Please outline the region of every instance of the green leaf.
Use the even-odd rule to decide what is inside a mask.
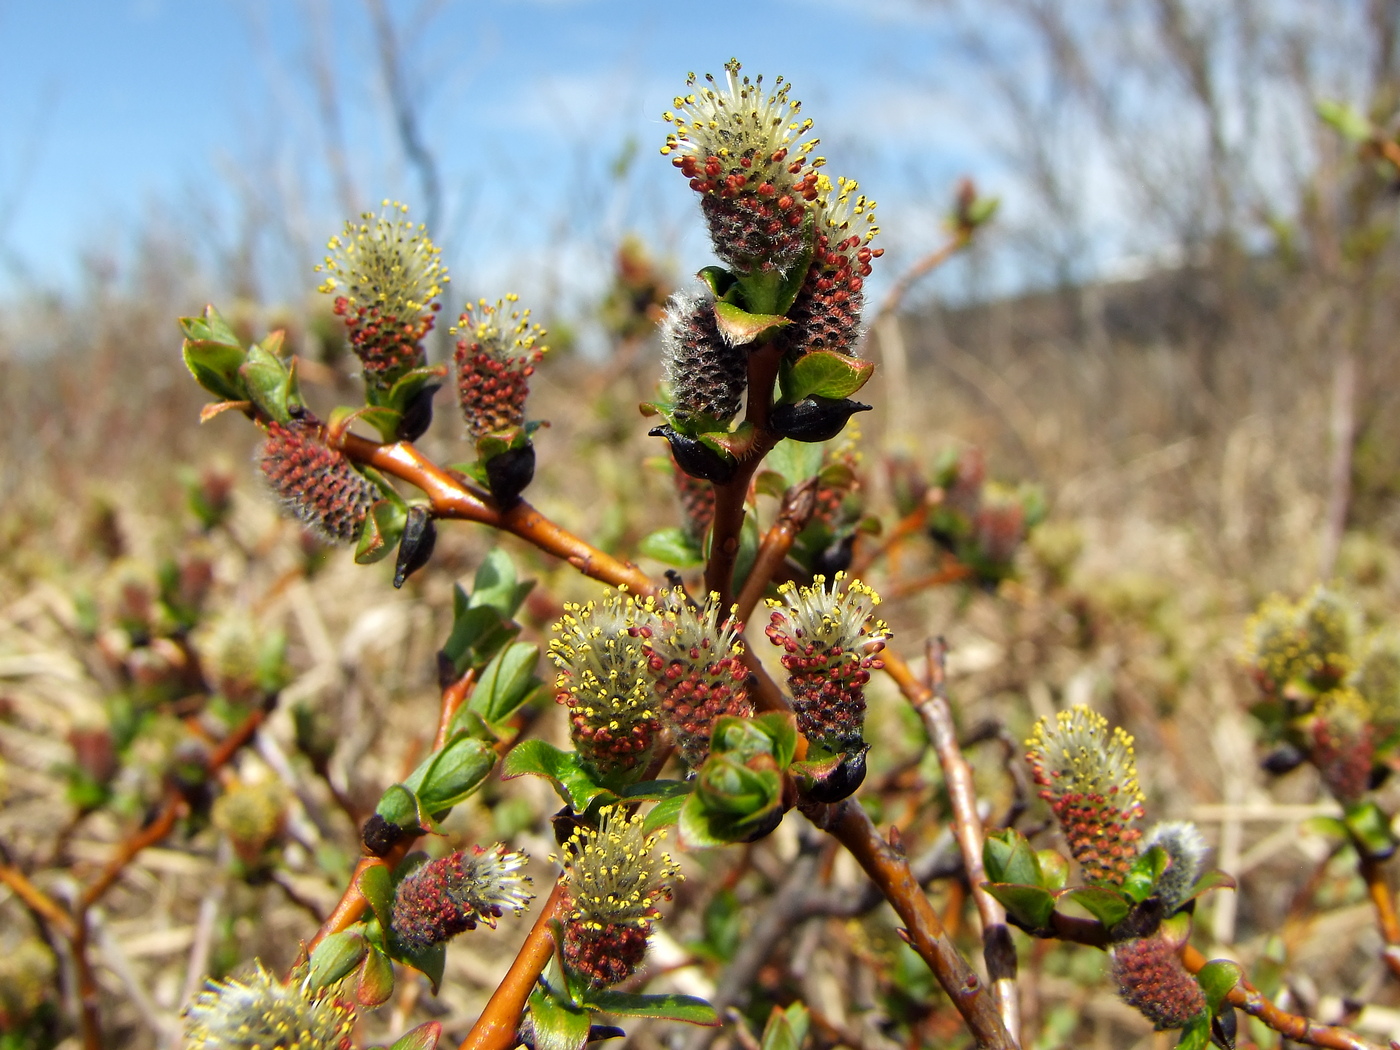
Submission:
[[[720,1021],[714,1008],[706,1001],[697,997],[675,994],[640,994],[599,989],[587,992],[585,1005],[597,1010],[614,1015],[652,1018],[679,1021],[702,1026],[718,1026]]]
[[[357,976],[356,987],[356,998],[360,1005],[369,1008],[377,1007],[387,1001],[392,994],[394,987],[394,973],[392,964],[386,954],[376,948],[371,948],[364,959]]]
[[[447,375],[448,370],[445,364],[418,367],[407,372],[396,380],[384,399],[383,404],[399,413],[403,412],[415,396],[430,385],[440,386]]]
[[[1038,856],[1023,835],[1011,827],[989,832],[984,841],[983,852],[983,866],[989,882],[1042,886],[1043,878]]]
[[[496,609],[505,620],[513,617],[534,585],[534,580],[519,581],[513,562],[506,551],[498,547],[489,551],[475,575],[470,603],[472,607],[489,606]]]
[[[436,995],[440,986],[445,966],[446,944],[441,942],[421,950],[410,950],[397,941],[391,941],[392,948],[389,954],[396,960],[417,970],[429,979],[433,994]]]
[[[792,324],[791,320],[779,314],[751,313],[729,302],[717,301],[715,305],[715,315],[718,329],[722,337],[732,346],[738,347],[767,341],[779,330]]]
[[[1160,878],[1170,862],[1169,856],[1161,846],[1155,845],[1137,857],[1122,883],[1122,891],[1135,903],[1139,903],[1151,896]]]
[[[736,283],[737,278],[733,273],[723,267],[716,265],[709,265],[697,272],[696,277],[706,284],[716,299],[722,299]]]
[[[430,1021],[416,1027],[396,1041],[388,1050],[436,1050],[441,1034],[442,1022]]]
[[[1345,806],[1343,821],[1351,840],[1359,852],[1373,860],[1385,860],[1395,853],[1397,845],[1396,837],[1391,830],[1390,821],[1374,800],[1366,800]]]
[[[357,888],[369,904],[376,918],[382,927],[389,928],[394,896],[392,877],[388,867],[383,863],[370,865],[362,871],[356,881]]]
[[[1182,1035],[1176,1046],[1176,1050],[1205,1050],[1211,1044],[1210,1016],[1205,1010],[1190,1020],[1182,1030]]]
[[[280,358],[262,345],[255,345],[248,350],[244,363],[239,368],[239,374],[246,386],[247,396],[270,418],[285,425],[291,421],[289,406],[293,403],[291,372]]]
[[[582,813],[597,799],[603,796],[616,797],[610,789],[598,783],[584,767],[577,753],[564,751],[541,740],[524,740],[515,746],[504,759],[501,776],[504,780],[523,775],[533,775],[545,777],[552,781],[561,798],[577,812]]]
[[[815,350],[805,354],[792,363],[785,362],[780,375],[784,402],[795,402],[814,396],[837,400],[846,399],[866,384],[874,370],[874,363],[829,350]]]
[[[821,443],[799,442],[784,438],[777,444],[764,460],[765,466],[781,475],[786,483],[784,488],[792,488],[821,472],[824,449]]]
[[[496,758],[495,750],[487,743],[465,733],[458,733],[440,750],[424,761],[404,782],[404,786],[417,795],[424,810],[440,819],[439,814],[464,800],[478,788],[494,766]]]
[[[1196,979],[1206,999],[1210,1016],[1215,1016],[1230,993],[1239,983],[1243,976],[1243,971],[1239,964],[1229,960],[1222,959],[1209,961],[1196,975]]]
[[[687,531],[678,527],[669,527],[653,531],[641,541],[639,548],[640,553],[668,565],[680,568],[690,568],[704,563],[704,557],[699,545]]]
[[[499,725],[508,719],[542,687],[543,683],[535,674],[540,654],[538,646],[517,641],[500,650],[487,665],[480,677],[466,708],[489,726]]]
[[[210,341],[186,339],[181,351],[186,365],[191,374],[202,387],[219,398],[232,401],[248,400],[249,396],[246,384],[239,371],[247,356],[241,345]]]
[[[644,833],[651,834],[662,829],[675,825],[679,819],[681,811],[689,792],[684,793],[663,800],[655,805],[646,815],[643,826]]]
[[[535,1050],[580,1050],[587,1042],[591,1021],[589,1011],[560,1000],[558,993],[551,994],[547,986],[536,988],[529,997],[529,1009],[535,1036],[534,1042]]]
[[[1046,849],[1035,852],[1041,871],[1040,884],[1049,890],[1056,891],[1063,890],[1068,883],[1069,863],[1067,859],[1053,849]]]
[[[215,342],[236,346],[241,346],[237,335],[212,305],[207,305],[202,317],[181,317],[179,323],[186,338],[191,340]]]
[[[1009,917],[1017,924],[1029,930],[1038,931],[1048,927],[1055,905],[1055,895],[1044,888],[1036,885],[996,883],[983,883],[983,888],[1005,907]]]
[[[1084,908],[1105,927],[1110,929],[1125,918],[1131,909],[1130,901],[1120,892],[1103,887],[1087,886],[1071,890],[1064,894],[1062,899],[1074,901]]]
[[[310,958],[309,981],[312,988],[323,988],[342,979],[357,967],[370,949],[363,933],[358,929],[352,928],[326,936],[312,953]]]
[[[1209,891],[1220,888],[1236,889],[1236,882],[1234,878],[1225,872],[1218,869],[1211,869],[1201,875],[1190,889],[1182,904],[1194,899]]]
[[[376,813],[389,823],[395,824],[402,828],[419,827],[420,808],[417,797],[401,784],[395,784],[385,790],[376,808]]]
[[[372,504],[362,526],[354,557],[356,564],[371,564],[386,557],[395,550],[401,538],[407,519],[406,507],[387,499],[379,499]]]
[[[1360,143],[1372,137],[1374,129],[1370,120],[1349,104],[1334,100],[1318,100],[1315,105],[1315,111],[1321,119],[1339,133],[1354,143]]]
[[[775,1005],[770,1014],[762,1035],[761,1050],[800,1050],[809,1028],[809,1014],[803,1003],[797,1000],[784,1010]]]

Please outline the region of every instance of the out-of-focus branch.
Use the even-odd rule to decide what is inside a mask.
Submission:
[[[1391,891],[1382,862],[1373,857],[1364,854],[1359,858],[1358,870],[1365,882],[1377,917],[1377,923],[1386,946],[1382,952],[1382,959],[1392,976],[1400,980],[1400,918],[1397,914],[1394,897]]]
[[[928,643],[928,656],[931,687],[919,681],[899,655],[888,650],[881,654],[885,669],[921,717],[939,760],[952,807],[955,832],[962,855],[968,883],[981,920],[984,957],[997,1007],[1009,1033],[1019,1041],[1019,1007],[1016,982],[1017,959],[1003,908],[982,886],[985,879],[982,857],[984,834],[977,808],[972,772],[959,746],[946,689],[946,645],[941,638]]]

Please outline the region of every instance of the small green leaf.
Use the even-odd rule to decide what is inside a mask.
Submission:
[[[405,373],[396,380],[383,401],[385,406],[401,413],[406,409],[415,396],[430,385],[440,386],[449,371],[444,363],[416,368]]]
[[[697,272],[696,277],[706,284],[716,299],[722,299],[735,284],[737,279],[733,273],[719,265],[709,265]]]
[[[1229,960],[1222,959],[1209,961],[1196,975],[1196,979],[1206,997],[1209,1015],[1215,1016],[1230,993],[1239,983],[1244,973],[1239,964]]]
[[[1009,918],[1027,930],[1038,931],[1048,927],[1055,905],[1055,895],[1041,886],[1023,884],[983,883],[983,888],[1005,907]]]
[[[371,948],[364,959],[357,976],[356,987],[356,998],[360,1005],[369,1008],[377,1007],[387,1001],[392,994],[394,987],[394,977],[393,966],[386,954],[376,948]]]
[[[1070,866],[1067,859],[1053,849],[1046,849],[1035,852],[1041,871],[1040,884],[1049,890],[1056,891],[1062,890],[1067,886]]]
[[[284,424],[289,423],[291,419],[289,408],[291,401],[291,373],[282,360],[262,346],[255,345],[248,350],[244,363],[239,368],[239,374],[245,384],[248,397],[271,419]]]
[[[783,400],[792,403],[814,396],[837,400],[846,399],[866,384],[874,370],[874,363],[829,350],[817,350],[808,352],[789,365],[785,361],[781,376],[782,382]]]
[[[1355,143],[1360,143],[1372,137],[1374,130],[1369,119],[1349,104],[1334,100],[1318,100],[1314,106],[1318,117],[1345,137]]]
[[[457,733],[443,748],[424,761],[404,782],[405,787],[416,794],[425,810],[435,816],[461,802],[478,788],[494,766],[497,754],[488,743],[464,733]]]
[[[1390,821],[1375,801],[1369,799],[1348,805],[1345,809],[1343,820],[1350,838],[1359,852],[1373,860],[1384,860],[1396,853],[1397,841],[1391,829]]]
[[[989,882],[1040,886],[1044,882],[1038,856],[1023,835],[1011,827],[989,832],[984,840],[983,853],[983,866]]]
[[[1134,903],[1139,903],[1150,897],[1161,876],[1170,862],[1169,856],[1161,846],[1155,845],[1137,857],[1123,881],[1121,889]]]
[[[535,1050],[581,1050],[587,1041],[591,1022],[590,1012],[562,1000],[558,993],[551,994],[548,985],[535,988],[529,999],[529,1009],[535,1037],[534,1042]]]
[[[356,564],[372,564],[394,552],[400,540],[407,521],[406,508],[388,499],[379,499],[372,504],[362,526],[354,557]]]
[[[361,872],[356,881],[357,888],[369,904],[380,925],[387,929],[390,925],[394,894],[392,878],[388,868],[384,863],[369,865]]]
[[[396,1041],[388,1050],[436,1050],[441,1034],[442,1027],[441,1022],[431,1021],[416,1027]]]
[[[761,1050],[800,1050],[809,1028],[809,1014],[803,1003],[797,1000],[784,1010],[774,1005],[765,1026],[761,1042]]]
[[[644,833],[651,834],[662,829],[675,825],[679,819],[682,808],[689,792],[684,793],[659,801],[646,815],[643,826]]]
[[[207,305],[202,317],[181,317],[179,323],[186,338],[193,340],[216,342],[236,346],[241,345],[237,335],[212,305]]]
[[[242,346],[204,340],[185,340],[182,352],[186,366],[196,380],[206,390],[220,399],[231,401],[246,401],[249,395],[246,384],[239,370],[247,357]]]
[[[433,994],[436,995],[440,986],[445,966],[446,944],[441,942],[421,950],[410,950],[399,942],[391,941],[392,949],[389,954],[396,960],[417,970],[429,979]]]
[[[779,314],[751,313],[729,302],[717,301],[715,305],[715,316],[720,335],[732,346],[738,347],[767,341],[779,330],[792,324],[791,320]]]
[[[536,775],[550,779],[563,800],[577,812],[583,812],[600,796],[614,796],[613,792],[593,779],[575,752],[566,752],[541,740],[525,740],[516,745],[505,758],[502,767],[502,779],[510,779],[522,775]]]
[[[1206,1011],[1202,1011],[1188,1022],[1182,1029],[1182,1035],[1177,1044],[1176,1050],[1206,1050],[1210,1045],[1211,1039],[1210,1016]]]
[[[401,784],[395,784],[385,790],[376,808],[376,813],[386,821],[402,828],[411,828],[419,826],[418,822],[420,809],[416,796]]]
[[[499,725],[505,721],[537,692],[543,683],[535,674],[540,654],[538,646],[517,641],[500,650],[487,665],[480,677],[466,709],[477,715],[489,726]]]
[[[599,989],[585,993],[586,1005],[599,1011],[620,1016],[646,1017],[684,1022],[704,1026],[718,1026],[720,1022],[716,1011],[706,1000],[691,996],[675,994],[640,994]]]
[[[1236,888],[1236,882],[1234,878],[1225,872],[1218,869],[1211,869],[1201,875],[1196,882],[1190,889],[1182,903],[1194,899],[1211,890],[1222,888],[1232,889]]]
[[[312,953],[310,958],[309,981],[312,988],[322,988],[341,980],[357,967],[370,949],[365,937],[359,929],[352,928],[326,936]]]
[[[654,531],[645,537],[639,545],[639,553],[668,565],[680,568],[690,568],[704,563],[704,557],[699,545],[686,530],[678,527],[669,527]]]
[[[1063,895],[1062,899],[1074,901],[1085,909],[1105,927],[1110,929],[1125,918],[1131,909],[1130,901],[1120,892],[1103,887],[1087,886],[1071,890]]]

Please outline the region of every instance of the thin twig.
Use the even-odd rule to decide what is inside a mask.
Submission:
[[[970,887],[982,924],[983,951],[993,995],[1004,1024],[1013,1038],[1019,1040],[1019,1006],[1016,982],[1017,961],[1003,906],[982,888],[985,877],[982,856],[985,835],[977,809],[972,772],[959,746],[946,689],[946,645],[942,638],[928,642],[929,687],[915,678],[910,668],[897,654],[887,650],[881,655],[886,671],[921,717],[940,762],[954,817],[954,825]]]

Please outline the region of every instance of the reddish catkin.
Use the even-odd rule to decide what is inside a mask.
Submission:
[[[271,423],[258,457],[259,467],[285,508],[328,541],[347,544],[355,542],[371,504],[378,498],[378,491],[370,481],[357,472],[346,457],[324,444],[322,427],[313,420],[288,424]]]
[[[545,335],[544,329],[531,323],[529,310],[513,309],[517,296],[510,295],[494,304],[481,300],[476,305],[468,304],[453,332],[460,335],[454,353],[458,382],[458,401],[469,432],[475,438],[505,432],[523,425],[530,378],[547,349],[540,341]]]
[[[1113,949],[1113,971],[1120,995],[1124,1002],[1139,1010],[1159,1030],[1177,1029],[1184,1026],[1205,1009],[1206,1001],[1198,983],[1181,963],[1176,946],[1160,937],[1155,936],[1128,941],[1117,945]]]

